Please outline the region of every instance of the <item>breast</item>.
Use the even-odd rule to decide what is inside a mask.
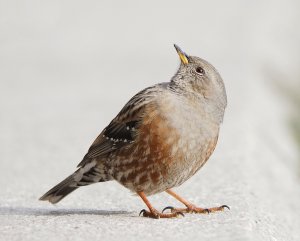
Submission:
[[[177,139],[170,146],[168,163],[167,168],[168,172],[165,179],[170,187],[180,185],[198,171],[206,162],[214,150],[217,142],[219,130],[219,125],[214,122],[209,115],[205,114],[201,106],[194,102],[192,102],[187,99],[176,98],[167,96],[162,107],[160,107],[160,112],[169,129],[176,133]]]

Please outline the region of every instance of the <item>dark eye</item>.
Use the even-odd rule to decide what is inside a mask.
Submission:
[[[204,74],[204,72],[203,68],[199,67],[197,67],[196,70],[196,72],[200,74]]]

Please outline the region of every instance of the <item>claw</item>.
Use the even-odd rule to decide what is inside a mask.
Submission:
[[[219,208],[224,208],[222,209],[227,208],[229,211],[230,209],[230,207],[226,205],[223,205]]]
[[[142,209],[139,214],[140,217],[142,213],[143,214],[143,216],[146,211],[145,209]]]
[[[169,209],[172,211],[170,212],[176,214],[177,218],[179,216],[185,217],[186,216],[182,213],[184,212],[178,211],[173,207],[171,206],[169,206],[165,207],[162,211],[162,213],[165,213],[163,212]]]
[[[163,212],[169,209],[171,210],[171,213],[173,209],[174,211],[174,207],[170,206],[165,207],[162,211],[162,213],[165,213]]]
[[[208,214],[212,212],[207,208],[202,211],[205,212]]]

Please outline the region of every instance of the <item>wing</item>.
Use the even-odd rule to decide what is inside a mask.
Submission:
[[[106,157],[116,150],[127,147],[134,142],[138,133],[139,125],[145,113],[145,107],[149,104],[153,103],[159,91],[159,84],[145,89],[140,92],[130,99],[130,100],[123,108],[119,113],[111,122],[101,133],[96,139],[89,149],[87,153],[79,164],[78,167],[86,165],[90,161],[95,158],[100,157]]]

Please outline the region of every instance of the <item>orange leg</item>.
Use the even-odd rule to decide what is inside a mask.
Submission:
[[[209,213],[218,211],[222,211],[226,208],[230,209],[227,205],[223,205],[219,207],[208,208],[204,208],[196,207],[196,206],[185,199],[181,197],[170,189],[169,189],[165,191],[187,207],[185,208],[176,208],[169,206],[163,209],[162,213],[163,212],[168,209],[170,209],[172,214],[174,211],[175,213],[179,212],[184,213]]]
[[[144,217],[157,218],[155,219],[164,218],[172,218],[180,216],[185,216],[180,212],[173,211],[170,213],[161,213],[159,212],[152,206],[144,193],[145,192],[138,192],[137,194],[139,195],[147,206],[149,210],[149,211],[144,210],[146,209],[141,210],[140,215],[142,214]]]

